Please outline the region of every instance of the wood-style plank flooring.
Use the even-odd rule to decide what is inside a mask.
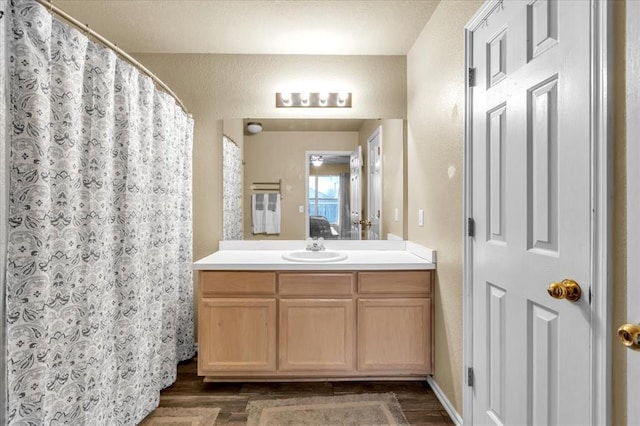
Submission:
[[[197,376],[197,362],[195,358],[179,365],[176,383],[161,392],[160,407],[220,407],[221,411],[217,420],[217,425],[231,425],[236,426],[245,425],[247,418],[245,407],[249,401],[263,399],[320,396],[384,392],[394,392],[408,421],[413,425],[452,425],[453,423],[426,382],[361,382],[357,381],[341,382],[247,383],[204,383],[201,377]]]

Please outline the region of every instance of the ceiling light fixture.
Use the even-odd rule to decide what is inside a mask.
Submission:
[[[322,165],[323,163],[323,156],[319,155],[312,155],[310,158],[313,166],[318,167]]]
[[[262,124],[258,122],[249,122],[246,127],[246,129],[249,133],[254,134],[260,133],[262,130]]]
[[[317,107],[326,108],[330,107],[347,108],[352,107],[352,96],[351,92],[276,92],[276,108],[306,107]]]

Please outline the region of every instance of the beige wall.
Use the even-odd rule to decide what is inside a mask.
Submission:
[[[223,119],[252,117],[267,118],[402,118],[406,117],[406,58],[402,56],[325,56],[303,55],[212,55],[190,54],[139,54],[133,55],[163,80],[180,97],[195,120],[193,166],[194,258],[199,259],[218,249],[218,243],[222,236],[222,172],[221,168]],[[352,90],[354,106],[349,109],[276,109],[274,105],[275,92],[286,86],[310,91],[318,86]]]
[[[244,128],[242,119],[237,118],[235,119],[224,119],[222,132],[225,135],[236,143],[240,149],[242,153],[244,149]]]
[[[409,53],[407,59],[408,105],[407,165],[408,171],[408,239],[437,250],[438,260],[435,294],[435,380],[458,412],[462,413],[463,378],[462,317],[463,226],[462,228],[464,117],[464,26],[481,5],[482,1],[460,1],[442,1]],[[425,209],[425,227],[417,226],[417,209]]]
[[[310,166],[310,172],[309,172],[311,176],[327,176],[336,175],[342,173],[349,173],[349,164],[324,164],[319,167]]]
[[[382,215],[382,238],[386,239],[388,234],[390,233],[402,238],[406,238],[404,215],[406,208],[404,193],[404,189],[406,184],[405,179],[404,154],[404,120],[382,120],[382,165],[383,169],[382,182],[383,186]],[[398,209],[398,221],[395,220],[395,209]]]
[[[339,151],[352,152],[358,144],[358,132],[263,132],[252,136],[245,137],[244,202],[244,230],[245,239],[304,239],[306,234],[306,156],[305,151]],[[250,187],[253,182],[276,182],[282,178],[281,223],[281,233],[277,235],[251,235],[251,209],[250,196],[252,192]],[[297,208],[303,205],[305,210],[302,214]]]

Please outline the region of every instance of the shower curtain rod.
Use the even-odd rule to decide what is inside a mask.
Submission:
[[[84,24],[76,19],[53,4],[51,0],[35,0],[50,11],[50,13],[54,13],[79,30],[87,34],[104,45],[112,50],[118,55],[150,77],[161,89],[173,97],[185,112],[187,114],[191,116],[183,103],[178,97],[165,83],[138,61],[122,50],[118,46],[90,28],[88,24]]]

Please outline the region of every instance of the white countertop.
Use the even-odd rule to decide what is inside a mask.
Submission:
[[[308,242],[296,240],[284,241],[221,241],[220,250],[195,262],[193,266],[195,270],[351,270],[426,270],[435,269],[435,251],[407,241],[324,241],[327,250],[336,251],[347,254],[347,259],[333,262],[304,262],[290,261],[283,259],[282,255],[294,251],[304,250]]]

